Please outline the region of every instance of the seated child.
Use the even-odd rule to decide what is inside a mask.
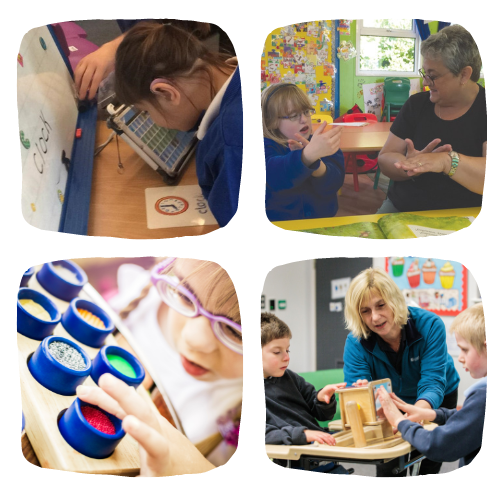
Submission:
[[[402,436],[418,450],[433,461],[450,462],[460,459],[459,466],[468,465],[481,449],[486,400],[486,384],[476,384],[470,391],[461,410],[441,408],[435,410],[423,408],[407,404],[393,394],[389,395],[382,387],[377,393],[388,421],[401,432]],[[477,304],[460,313],[449,328],[455,335],[460,352],[458,360],[471,375],[476,380],[487,376],[487,358],[483,304]],[[427,431],[419,424],[423,419],[437,423],[438,427],[431,431]],[[400,410],[406,414],[401,414]]]
[[[313,135],[311,116],[314,110],[306,94],[294,84],[280,83],[268,87],[261,95],[266,167],[266,210],[268,218],[273,221],[331,217],[335,216],[338,210],[337,192],[343,185],[345,173],[343,155],[339,148],[340,143],[341,127],[332,127],[326,131],[326,122],[323,122]]]
[[[337,389],[345,387],[345,383],[328,385],[319,391],[297,374],[287,368],[290,361],[289,350],[291,333],[287,325],[273,314],[267,313],[261,313],[261,340],[266,406],[266,444],[304,445],[315,441],[322,444],[335,445],[335,440],[331,434],[320,427],[315,419],[324,420],[332,419],[336,412],[336,401],[334,394]],[[347,474],[346,470],[338,465],[334,473]],[[329,464],[330,468],[322,472],[330,472],[334,465]]]

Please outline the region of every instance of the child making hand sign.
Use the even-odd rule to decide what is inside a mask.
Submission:
[[[338,209],[337,192],[343,184],[345,174],[343,153],[339,150],[340,143],[341,127],[328,128],[324,121],[313,134],[311,116],[314,112],[307,96],[295,84],[281,83],[268,87],[262,94],[262,108],[266,169],[266,210],[268,218],[273,221],[331,217],[335,216]]]

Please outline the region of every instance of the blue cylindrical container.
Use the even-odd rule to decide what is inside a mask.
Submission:
[[[84,382],[89,375],[91,370],[91,360],[85,351],[74,342],[63,337],[49,337],[42,341],[28,362],[28,366],[29,370],[33,376],[41,385],[55,393],[67,396],[71,396],[76,394],[76,387]],[[64,365],[60,362],[50,353],[49,348],[50,342],[58,341],[66,343],[78,351],[82,356],[85,362],[85,370],[74,370]]]
[[[47,297],[43,294],[35,290],[28,288],[20,288],[18,292],[17,305],[17,331],[25,336],[35,340],[42,340],[51,335],[55,327],[61,320],[61,315],[56,305]],[[42,306],[49,314],[52,320],[48,321],[38,318],[27,311],[19,301],[23,299],[30,299]]]
[[[35,268],[33,267],[31,268],[30,268],[24,273],[22,278],[21,280],[20,287],[27,287],[30,279],[33,275],[35,271]]]
[[[37,274],[37,280],[48,292],[59,299],[69,302],[78,295],[88,280],[86,273],[78,266],[74,263],[68,260],[45,263]],[[74,280],[69,280],[58,273],[58,266],[61,266],[74,275]]]
[[[91,458],[99,459],[108,458],[125,435],[122,425],[122,421],[113,415],[93,405],[89,405],[77,398],[65,412],[59,420],[58,425],[61,434],[68,444],[81,453]],[[81,408],[86,405],[92,406],[102,412],[110,419],[114,426],[116,431],[113,435],[104,433],[98,430],[89,424],[82,413]]]
[[[91,378],[97,385],[101,375],[105,373],[110,373],[131,386],[136,388],[141,384],[145,377],[145,371],[141,364],[136,357],[121,347],[110,345],[102,347],[92,362]],[[115,355],[121,357],[131,365],[136,375],[135,377],[130,377],[124,374],[114,367],[110,362],[107,355]]]
[[[98,348],[102,346],[107,336],[114,331],[114,325],[112,321],[109,317],[100,307],[93,303],[83,299],[77,298],[72,301],[62,317],[62,324],[66,331],[78,341],[86,345],[94,348]],[[105,328],[101,329],[90,324],[79,314],[78,309],[83,309],[88,311],[101,319],[104,324]]]

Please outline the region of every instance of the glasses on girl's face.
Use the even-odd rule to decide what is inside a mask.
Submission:
[[[315,109],[308,109],[300,113],[295,113],[291,115],[287,116],[282,116],[278,118],[288,120],[294,122],[298,121],[303,114],[306,118],[311,116],[315,113]]]
[[[176,258],[170,258],[153,267],[151,278],[152,282],[157,289],[163,301],[170,307],[179,313],[190,318],[194,318],[201,315],[205,317],[210,321],[213,332],[215,336],[222,344],[238,354],[243,355],[241,329],[241,325],[225,317],[211,314],[202,307],[194,293],[181,284],[181,280],[178,278],[173,269]]]

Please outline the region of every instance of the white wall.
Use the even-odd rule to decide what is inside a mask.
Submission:
[[[316,371],[315,353],[316,349],[315,294],[315,284],[314,261],[309,260],[288,264],[274,268],[267,276],[264,286],[263,294],[266,300],[266,308],[261,312],[269,312],[269,299],[275,299],[276,310],[272,312],[287,324],[292,332],[290,368],[296,372]],[[286,300],[287,305],[285,310],[278,310],[278,300]]]

